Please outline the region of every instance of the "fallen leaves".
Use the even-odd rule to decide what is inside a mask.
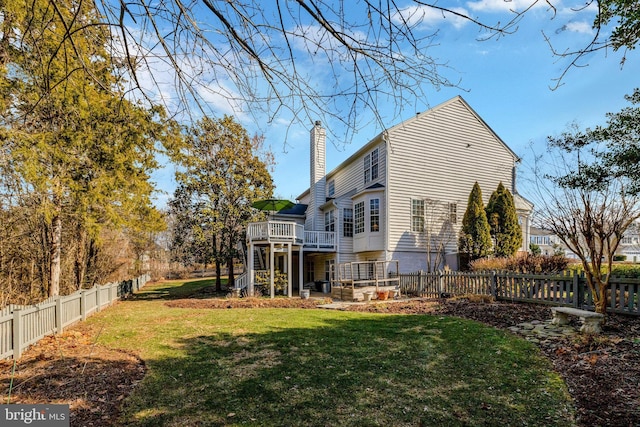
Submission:
[[[17,362],[11,393],[11,403],[45,403],[70,404],[72,426],[118,426],[117,419],[122,401],[130,394],[134,386],[143,378],[145,371],[144,363],[134,355],[96,345],[92,342],[90,333],[74,329],[57,336],[47,337],[26,351]],[[9,393],[13,360],[0,361],[0,386],[6,397]]]

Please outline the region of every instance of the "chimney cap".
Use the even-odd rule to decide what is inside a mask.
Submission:
[[[321,122],[322,121],[318,120],[316,122],[315,120],[315,125],[317,126],[321,126]]]

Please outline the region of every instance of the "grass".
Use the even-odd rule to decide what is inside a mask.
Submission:
[[[243,309],[213,310],[170,308],[164,305],[164,299],[187,294],[207,282],[193,281],[165,283],[148,287],[138,298],[124,302],[91,318],[89,322],[103,328],[98,339],[101,344],[136,352],[147,363],[147,376],[127,400],[120,424],[138,426],[296,425],[475,426],[495,425],[510,426],[566,426],[574,423],[567,387],[533,345],[507,333],[473,322],[455,318],[419,315],[387,315],[326,310],[279,309]]]

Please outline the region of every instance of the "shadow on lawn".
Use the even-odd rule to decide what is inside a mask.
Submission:
[[[179,286],[175,286],[175,282],[161,282],[150,284],[127,299],[134,301],[157,300],[159,299],[171,300],[187,298],[198,299],[203,299],[217,297],[225,297],[229,291],[226,284],[226,279],[223,280],[221,293],[215,291],[215,278],[208,278],[206,279],[190,280],[185,282]]]
[[[409,316],[327,315],[319,311],[307,314],[316,317],[313,328],[274,328],[264,333],[223,333],[180,340],[176,345],[183,353],[182,357],[146,360],[151,372],[127,403],[123,420],[126,425],[298,425],[467,425],[573,425],[572,412],[564,384],[529,343],[501,331],[461,319],[427,316]]]

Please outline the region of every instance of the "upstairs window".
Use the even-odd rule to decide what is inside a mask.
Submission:
[[[353,237],[354,230],[354,226],[353,209],[349,208],[345,208],[343,211],[343,237]]]
[[[411,232],[424,232],[424,223],[425,211],[424,200],[418,199],[411,199]]]
[[[328,186],[327,197],[333,197],[335,193],[335,182],[336,181],[332,180],[328,182]]]
[[[359,234],[364,232],[364,202],[360,202],[355,204],[354,209],[354,234]]]
[[[377,148],[371,152],[371,179],[375,181],[378,177],[378,150]]]
[[[377,179],[379,174],[379,166],[378,162],[379,154],[379,149],[377,148],[368,154],[364,156],[364,183],[366,184],[371,181]]]
[[[378,232],[380,229],[380,202],[378,198],[370,200],[370,232]]]
[[[330,232],[334,232],[335,230],[335,210],[333,209],[325,213],[325,231]]]
[[[457,224],[457,204],[455,203],[449,203],[449,220],[451,224]]]

